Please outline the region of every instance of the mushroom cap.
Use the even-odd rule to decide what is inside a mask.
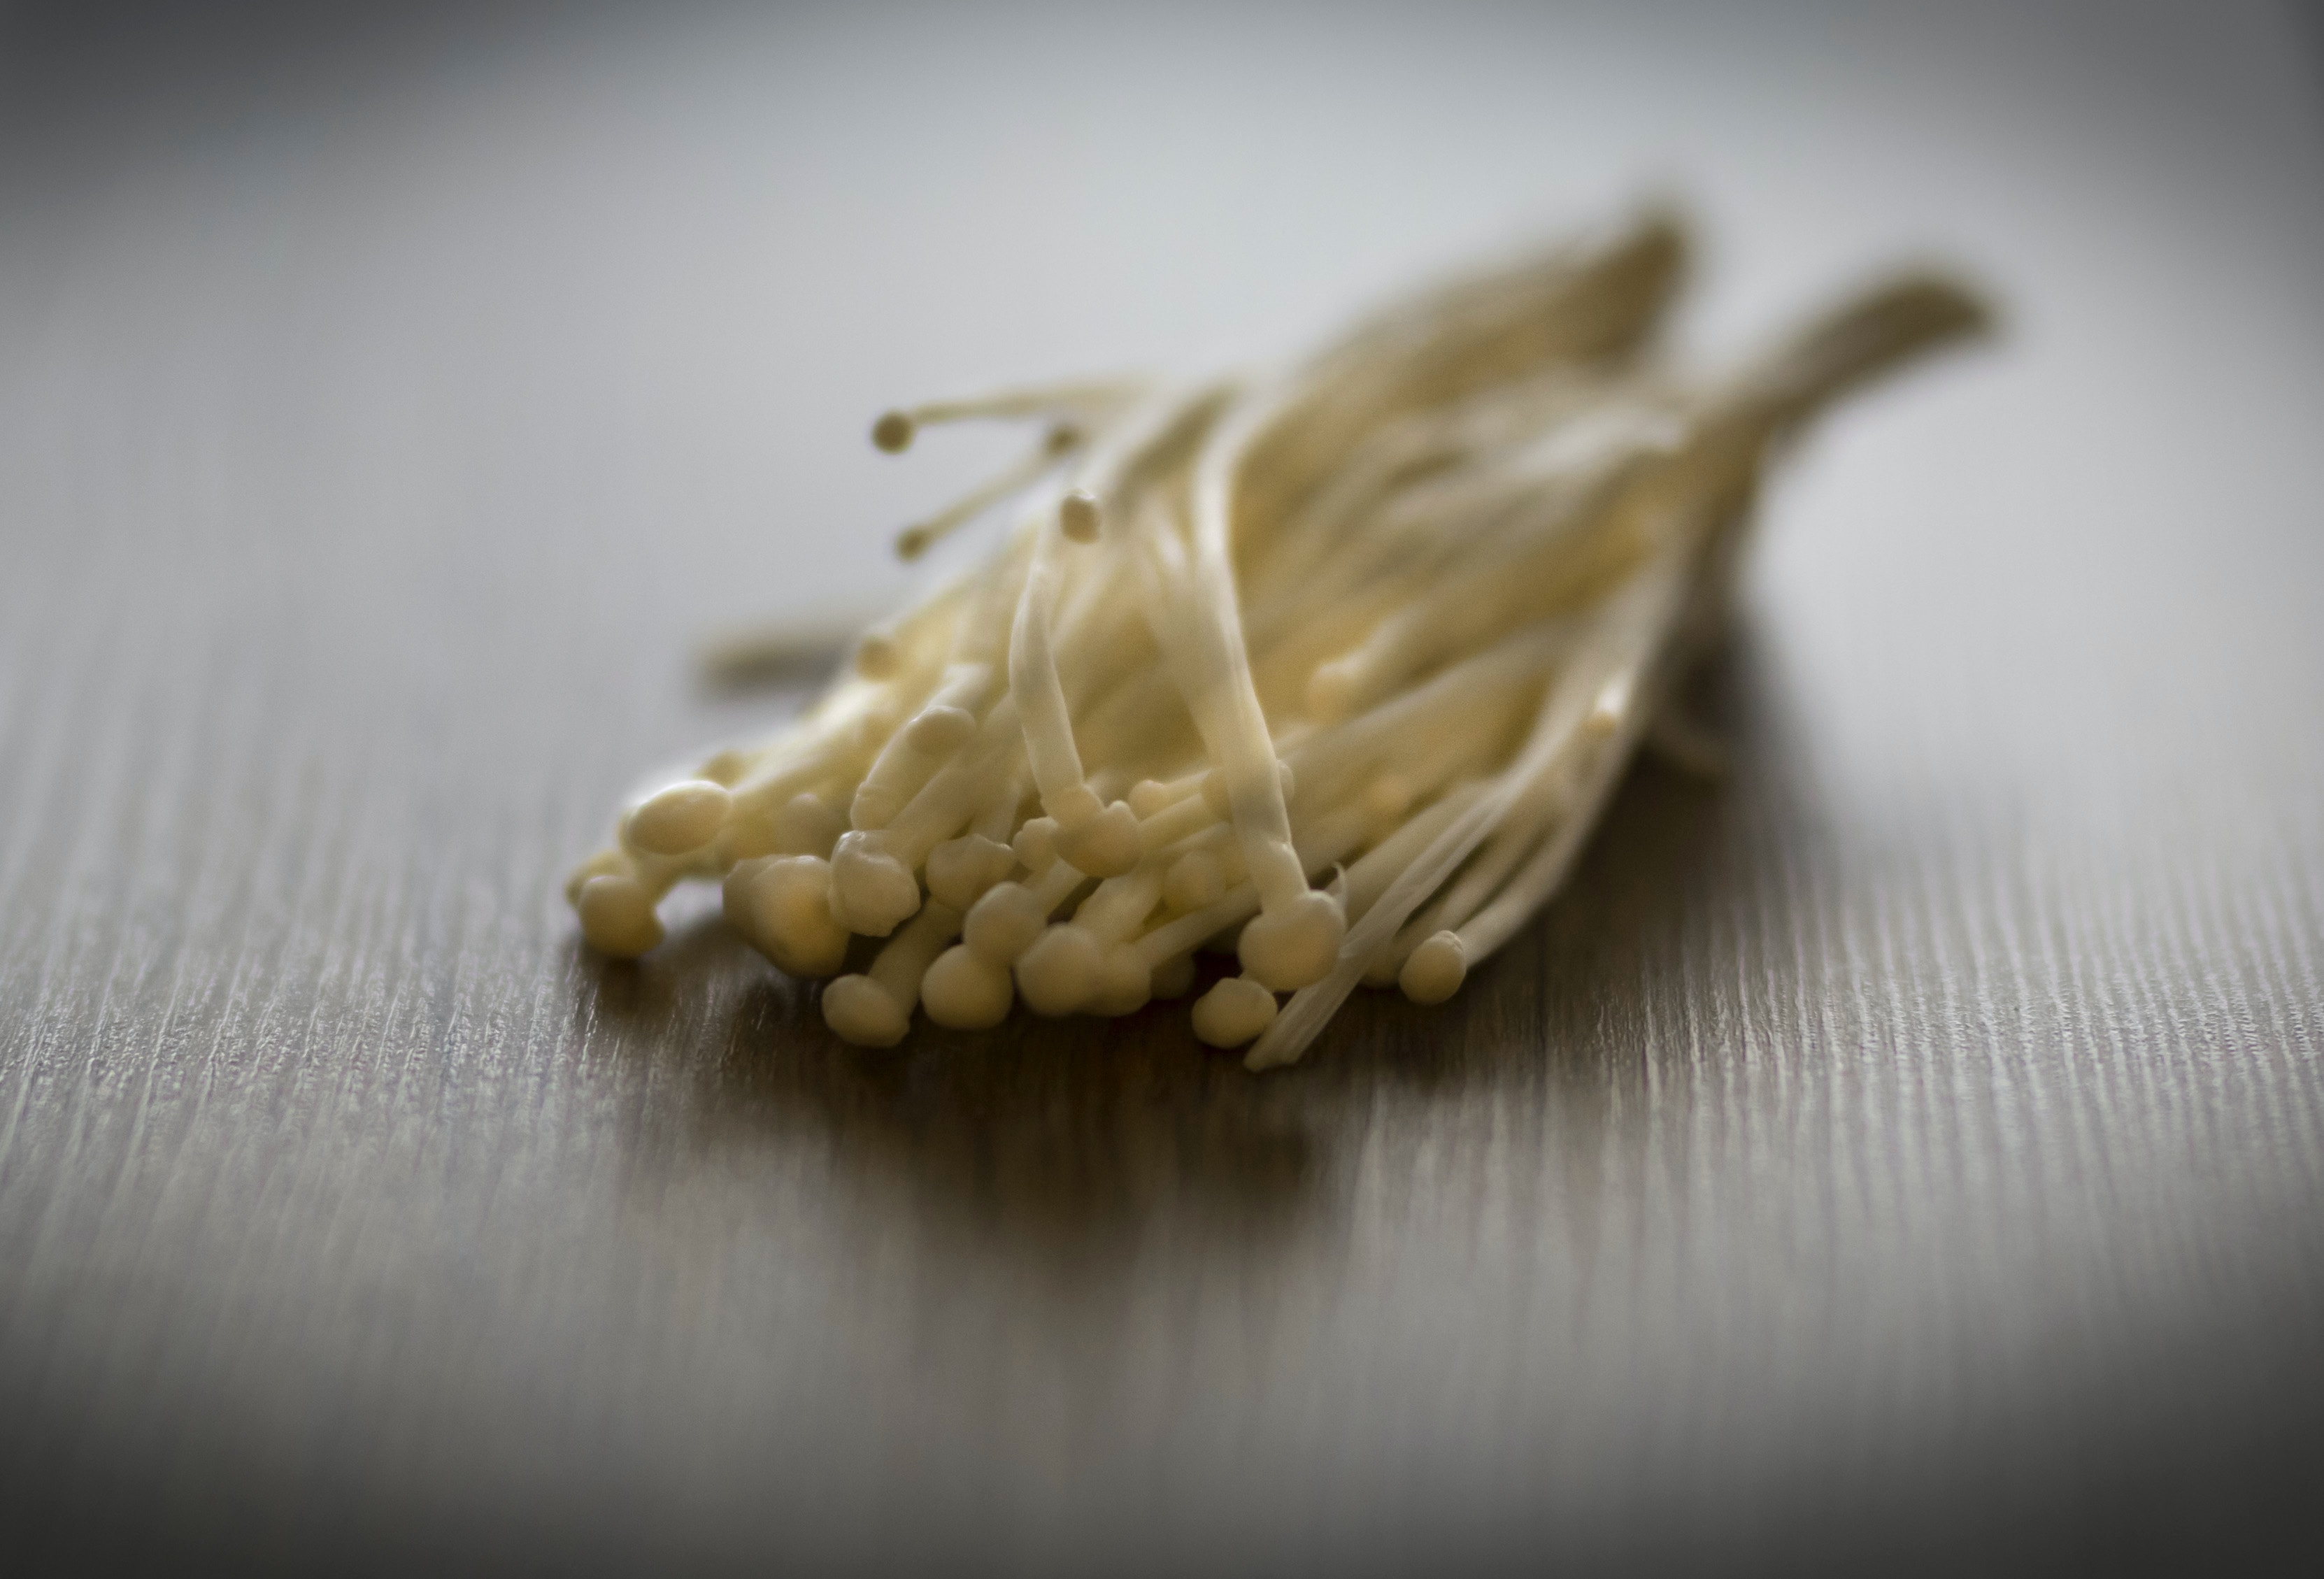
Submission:
[[[1338,902],[1325,892],[1310,890],[1290,903],[1255,917],[1244,927],[1237,951],[1247,973],[1268,989],[1281,992],[1294,991],[1320,980],[1331,972],[1345,933],[1345,918]]]

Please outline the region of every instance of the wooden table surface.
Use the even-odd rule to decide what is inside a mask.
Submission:
[[[63,1572],[106,1556],[360,1567],[1471,1573],[1545,1565],[2042,1568],[2262,1558],[2316,1526],[2324,1429],[2324,100],[2284,14],[2264,5],[1527,13],[423,12],[406,24],[104,27],[20,12],[0,120],[0,1501],[14,1549]],[[1091,365],[1185,365],[1289,343],[1436,258],[1591,213],[1641,180],[1683,176],[1710,220],[1699,337],[1717,348],[1895,252],[1935,247],[1980,271],[2008,306],[2006,338],[1863,402],[1803,448],[1772,501],[1736,636],[1700,684],[1734,764],[1716,783],[1637,768],[1567,894],[1447,1006],[1362,996],[1298,1070],[1259,1079],[1190,1041],[1179,1009],[852,1050],[700,904],[636,966],[582,952],[555,890],[644,769],[784,714],[800,693],[706,694],[686,667],[699,633],[757,613],[845,612],[894,595],[884,531],[992,457],[974,434],[878,458],[862,423],[892,400]]]

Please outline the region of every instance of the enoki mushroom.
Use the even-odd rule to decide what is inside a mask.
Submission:
[[[860,637],[848,672],[798,721],[754,749],[724,751],[622,814],[617,845],[584,863],[567,888],[589,944],[610,956],[641,956],[662,938],[656,905],[683,878],[723,878],[726,919],[782,971],[822,979],[825,1020],[848,1041],[886,1047],[905,1037],[916,1010],[948,1028],[992,1027],[1020,1000],[1035,1014],[1120,1016],[1193,990],[1198,950],[1228,952],[1239,965],[1193,1002],[1194,1034],[1259,1068],[1295,1061],[1360,983],[1443,1002],[1557,891],[1636,747],[1662,738],[1683,759],[1704,748],[1669,712],[1674,683],[1720,626],[1763,468],[1810,416],[1860,382],[1985,324],[1979,301],[1942,277],[1905,274],[1855,296],[1738,366],[1692,374],[1655,348],[1687,250],[1678,223],[1657,212],[1600,236],[1467,275],[1397,303],[1296,364],[1181,384],[1132,378],[999,393],[888,412],[872,434],[890,452],[934,422],[1008,418],[1033,425],[1028,449],[987,485],[906,530],[897,546],[906,559],[1012,498],[1017,524],[984,559]]]

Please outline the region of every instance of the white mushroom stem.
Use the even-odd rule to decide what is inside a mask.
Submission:
[[[1010,694],[1021,719],[1027,755],[1045,812],[1065,828],[1076,827],[1098,816],[1103,805],[1087,786],[1074,737],[1071,716],[1049,639],[1057,576],[1046,553],[1037,553],[1019,601],[1010,651]]]
[[[933,693],[914,716],[890,737],[854,792],[850,808],[850,825],[860,831],[884,826],[935,772],[973,739],[977,732],[977,715],[991,684],[991,667],[978,663],[960,663],[949,667]]]
[[[1558,827],[1491,901],[1463,921],[1458,929],[1466,959],[1473,965],[1499,948],[1562,882],[1584,845],[1600,810],[1616,788],[1646,723],[1624,676],[1609,685],[1594,717],[1610,735],[1599,745]]]
[[[995,767],[1016,753],[1015,712],[1010,697],[994,705],[971,745],[937,771],[887,827],[850,833],[839,839],[833,854],[833,910],[851,930],[882,937],[919,908],[918,872],[935,847],[965,826]]]
[[[1629,696],[1640,672],[1656,658],[1662,637],[1682,611],[1693,555],[1675,551],[1619,596],[1600,617],[1607,649],[1596,669],[1561,679],[1549,695],[1531,741],[1491,790],[1457,818],[1392,882],[1348,937],[1332,972],[1294,999],[1251,1049],[1245,1062],[1255,1070],[1295,1061],[1360,979],[1370,955],[1392,940],[1411,912],[1476,849],[1510,807],[1545,776],[1556,771],[1575,734],[1611,695]]]
[[[976,420],[1003,420],[1065,416],[1112,411],[1134,401],[1150,388],[1149,381],[1140,378],[1119,378],[1002,390],[974,396],[925,402],[883,413],[872,426],[874,446],[892,453],[908,448],[920,428],[943,423]]]
[[[826,1024],[843,1039],[860,1046],[886,1047],[899,1041],[908,1030],[911,1016],[919,1001],[922,980],[932,965],[959,934],[962,919],[959,912],[941,904],[929,904],[881,950],[866,974],[842,976],[825,986],[821,1006]]]
[[[980,590],[988,573],[982,566],[954,572],[919,603],[866,627],[857,637],[851,660],[856,676],[875,682],[891,679],[904,665],[907,655],[943,638]]]
[[[1083,433],[1071,424],[1059,424],[1052,428],[1037,448],[1009,467],[973,489],[948,506],[899,531],[893,546],[899,558],[907,561],[915,559],[964,524],[1034,485],[1083,442]]]
[[[1405,823],[1347,869],[1342,900],[1351,921],[1360,921],[1387,891],[1389,883],[1461,816],[1474,805],[1487,786],[1473,781],[1456,788]]]
[[[1135,945],[1150,970],[1180,953],[1188,952],[1213,935],[1248,921],[1262,908],[1257,885],[1245,880],[1213,903],[1197,910],[1175,917],[1140,936]],[[1299,854],[1306,872],[1323,873],[1347,857],[1360,841],[1362,832],[1362,818],[1345,809],[1319,820]]]
[[[1200,691],[1186,697],[1224,776],[1233,821],[1264,909],[1286,913],[1310,892],[1296,857],[1271,736],[1250,675],[1231,554],[1234,483],[1241,448],[1252,432],[1252,419],[1230,417],[1223,431],[1213,436],[1196,464],[1192,499],[1194,591],[1199,600],[1194,660],[1201,667]]]

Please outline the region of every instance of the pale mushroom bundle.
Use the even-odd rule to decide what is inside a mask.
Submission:
[[[1015,526],[984,559],[862,636],[849,669],[804,716],[755,749],[725,750],[623,812],[617,846],[584,863],[567,887],[588,942],[611,956],[641,956],[662,937],[655,906],[683,878],[724,878],[726,919],[782,971],[820,979],[825,1021],[850,1042],[893,1045],[918,1010],[950,1028],[992,1027],[1020,1000],[1036,1014],[1119,1016],[1191,991],[1203,949],[1240,962],[1192,1004],[1194,1033],[1261,1068],[1294,1061],[1360,983],[1442,1002],[1555,892],[1636,747],[1662,729],[1674,680],[1720,625],[1762,467],[1807,418],[1844,390],[1987,321],[1974,296],[1937,275],[1902,275],[1848,300],[1736,369],[1692,376],[1654,350],[1686,252],[1678,223],[1651,212],[1605,235],[1474,273],[1400,301],[1296,365],[1194,383],[1100,382],[927,405],[881,418],[874,442],[900,451],[925,424],[977,417],[1037,423],[1030,452],[986,486],[902,534],[906,558],[1009,499],[1022,498]]]

